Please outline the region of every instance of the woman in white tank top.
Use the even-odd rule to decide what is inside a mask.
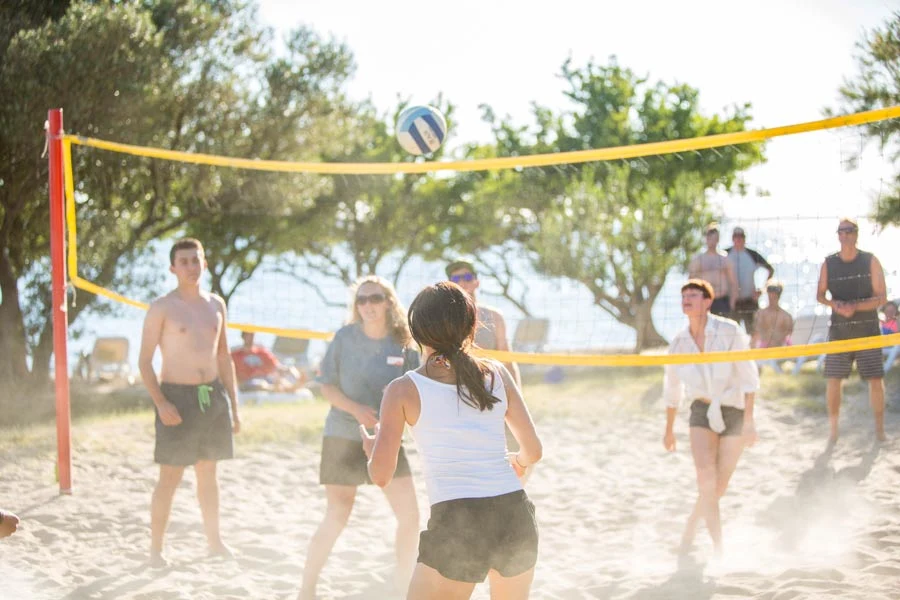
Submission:
[[[542,446],[520,392],[506,368],[499,363],[474,357],[470,352],[478,318],[475,303],[456,283],[442,282],[421,290],[408,312],[411,334],[427,356],[423,366],[393,381],[385,391],[375,437],[361,430],[371,480],[382,487],[392,481],[404,427],[408,424],[422,455],[431,511],[427,529],[420,534],[419,557],[408,592],[408,600],[470,598],[476,584],[489,577],[492,597],[523,599],[528,597],[537,556],[538,536],[534,506],[525,494],[521,480],[525,468],[541,459]],[[516,454],[506,452],[504,424],[508,425],[521,448]]]

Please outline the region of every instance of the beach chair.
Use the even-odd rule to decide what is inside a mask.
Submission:
[[[519,321],[514,334],[511,347],[513,351],[524,352],[542,352],[546,346],[549,330],[549,319],[543,318],[525,317]]]
[[[795,319],[794,326],[791,336],[792,345],[804,345],[809,344],[822,343],[827,341],[829,323],[830,319],[829,315],[808,314],[799,316]],[[817,357],[809,356],[796,358],[793,374],[798,374],[805,362],[815,357],[817,361],[817,370],[821,371],[824,367],[825,354],[822,354]]]
[[[87,383],[108,382],[120,380],[132,385],[135,380],[129,361],[129,340],[125,337],[100,337],[95,340],[93,348],[87,358]]]
[[[310,367],[310,363],[308,354],[309,340],[282,336],[277,336],[272,347],[272,351],[281,363],[287,366],[292,366],[301,371],[307,372]]]

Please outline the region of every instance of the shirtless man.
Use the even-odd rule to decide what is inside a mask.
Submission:
[[[193,465],[196,473],[198,499],[211,555],[229,558],[232,554],[220,537],[219,518],[219,496],[216,472],[217,460],[233,458],[233,434],[240,430],[235,373],[225,334],[226,308],[222,298],[200,290],[200,280],[206,265],[203,248],[198,240],[187,238],[175,243],[170,252],[170,270],[177,278],[177,289],[151,303],[144,323],[139,361],[140,374],[156,408],[156,435],[155,462],[160,464],[159,480],[153,493],[151,504],[151,566],[162,567],[168,565],[162,553],[164,537],[175,491],[182,478],[186,466]],[[153,369],[152,360],[157,346],[161,350],[162,366],[159,380]]]
[[[779,281],[770,279],[765,286],[768,299],[768,306],[757,311],[754,320],[754,329],[750,347],[756,348],[779,347],[788,345],[790,342],[789,338],[793,330],[793,319],[789,313],[779,306],[779,301],[784,287]]]
[[[710,283],[713,288],[715,298],[710,311],[713,314],[727,317],[734,312],[738,295],[738,282],[733,266],[726,253],[718,250],[719,236],[718,224],[714,222],[707,227],[706,236],[706,251],[695,256],[690,262],[688,271],[690,279],[701,279]]]

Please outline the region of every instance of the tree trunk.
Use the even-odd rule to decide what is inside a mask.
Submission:
[[[0,251],[0,381],[7,381],[22,380],[27,377],[28,373],[26,358],[27,350],[23,318],[20,304],[16,278],[12,271],[8,258]]]
[[[635,353],[638,353],[646,349],[656,347],[665,346],[669,343],[657,330],[653,322],[651,312],[653,304],[652,300],[642,303],[635,307],[635,321],[634,326],[636,333]]]

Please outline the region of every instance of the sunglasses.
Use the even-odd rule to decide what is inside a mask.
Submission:
[[[356,306],[361,306],[370,303],[374,305],[383,303],[386,299],[385,295],[381,293],[374,293],[376,294],[364,295],[360,295],[356,296],[355,300]]]
[[[769,292],[782,293],[782,288],[778,287],[768,287],[766,288],[767,292]]]
[[[457,275],[453,275],[450,277],[450,281],[456,283],[460,283],[461,281],[470,282],[477,279],[477,275],[470,272]]]
[[[840,227],[837,229],[837,233],[841,233],[850,234],[856,233],[859,229],[855,227]]]

